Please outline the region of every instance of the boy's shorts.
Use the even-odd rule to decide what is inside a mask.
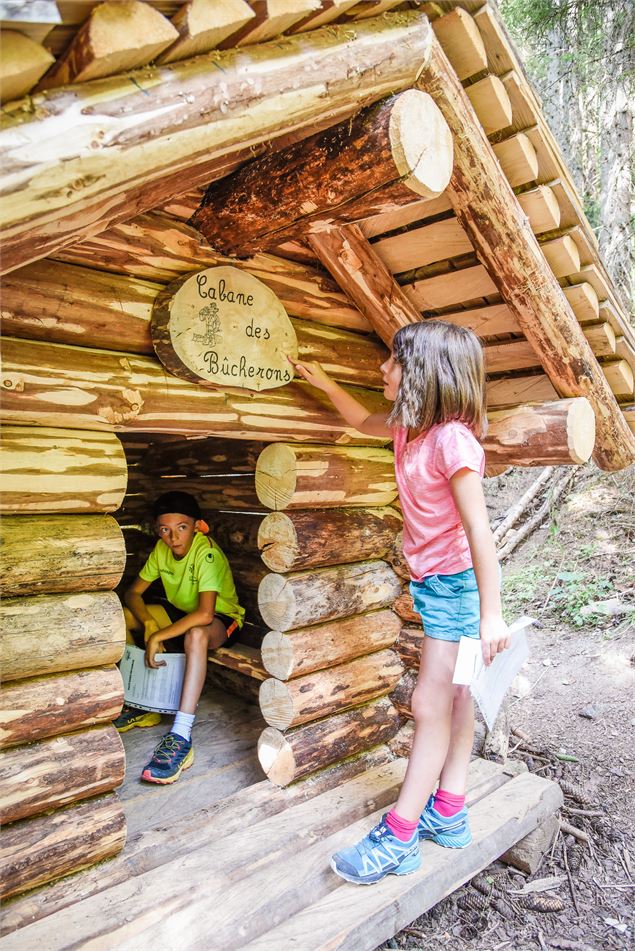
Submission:
[[[224,625],[227,633],[227,638],[222,646],[227,647],[236,642],[240,633],[240,628],[234,618],[220,613],[216,612],[214,617],[219,619]],[[163,642],[163,646],[167,652],[176,653],[183,653],[185,648],[185,635],[180,635]],[[186,616],[186,613],[177,608],[168,601],[161,600],[160,605],[165,611],[168,616],[169,620],[173,623]]]
[[[480,598],[473,568],[469,568],[461,572],[449,575],[430,575],[419,581],[411,581],[410,589],[414,602],[414,608],[421,616],[425,635],[432,638],[456,643],[463,636],[480,639]]]

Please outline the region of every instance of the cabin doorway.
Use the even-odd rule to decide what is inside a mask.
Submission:
[[[257,702],[259,686],[265,676],[260,657],[260,646],[266,629],[257,612],[257,586],[266,569],[258,557],[257,540],[258,527],[265,514],[255,492],[255,464],[264,443],[223,440],[214,437],[191,440],[154,434],[121,435],[128,466],[128,484],[123,504],[115,516],[123,532],[126,546],[126,568],[117,592],[122,599],[127,586],[134,580],[157,541],[151,515],[153,500],[165,491],[184,490],[196,497],[211,534],[226,555],[232,569],[240,604],[246,608],[245,624],[235,645],[210,654],[208,674],[199,705],[193,732],[194,764],[172,785],[155,785],[139,779],[157,743],[173,724],[173,714],[163,714],[159,724],[142,728],[136,727],[121,734],[126,756],[126,774],[118,793],[126,814],[129,845],[148,830],[165,828],[166,821],[180,822],[265,779],[256,754],[257,740],[265,726]],[[153,585],[144,600],[152,604]]]

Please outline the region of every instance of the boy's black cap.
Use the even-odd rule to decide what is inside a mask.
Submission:
[[[162,515],[169,514],[179,514],[187,516],[197,520],[201,519],[201,513],[199,505],[196,499],[188,493],[177,491],[173,491],[162,494],[155,502],[153,508],[153,516],[155,520]]]

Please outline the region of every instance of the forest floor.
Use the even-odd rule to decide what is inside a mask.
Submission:
[[[528,876],[498,862],[421,917],[381,947],[387,949],[474,951],[523,951],[527,949],[582,951],[635,948],[635,779],[635,467],[618,474],[602,473],[589,466],[579,470],[552,517],[503,563],[503,589],[509,620],[526,613],[538,620],[530,635],[531,655],[512,688],[511,715],[511,757],[523,759],[530,770],[562,783],[565,805],[560,818],[587,834],[588,843],[560,830],[536,872]],[[494,528],[539,473],[517,469],[486,482],[486,493]],[[562,910],[549,912],[528,908],[530,902],[550,904],[543,899],[557,898]],[[511,894],[531,882],[540,884],[528,899]]]

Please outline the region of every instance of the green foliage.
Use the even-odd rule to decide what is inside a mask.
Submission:
[[[607,618],[600,614],[582,615],[581,609],[594,602],[608,599],[614,591],[613,583],[608,577],[595,575],[591,570],[556,570],[552,559],[536,564],[531,564],[503,578],[503,596],[508,608],[508,621],[522,610],[539,615],[546,611],[576,628],[598,626],[606,623]]]

